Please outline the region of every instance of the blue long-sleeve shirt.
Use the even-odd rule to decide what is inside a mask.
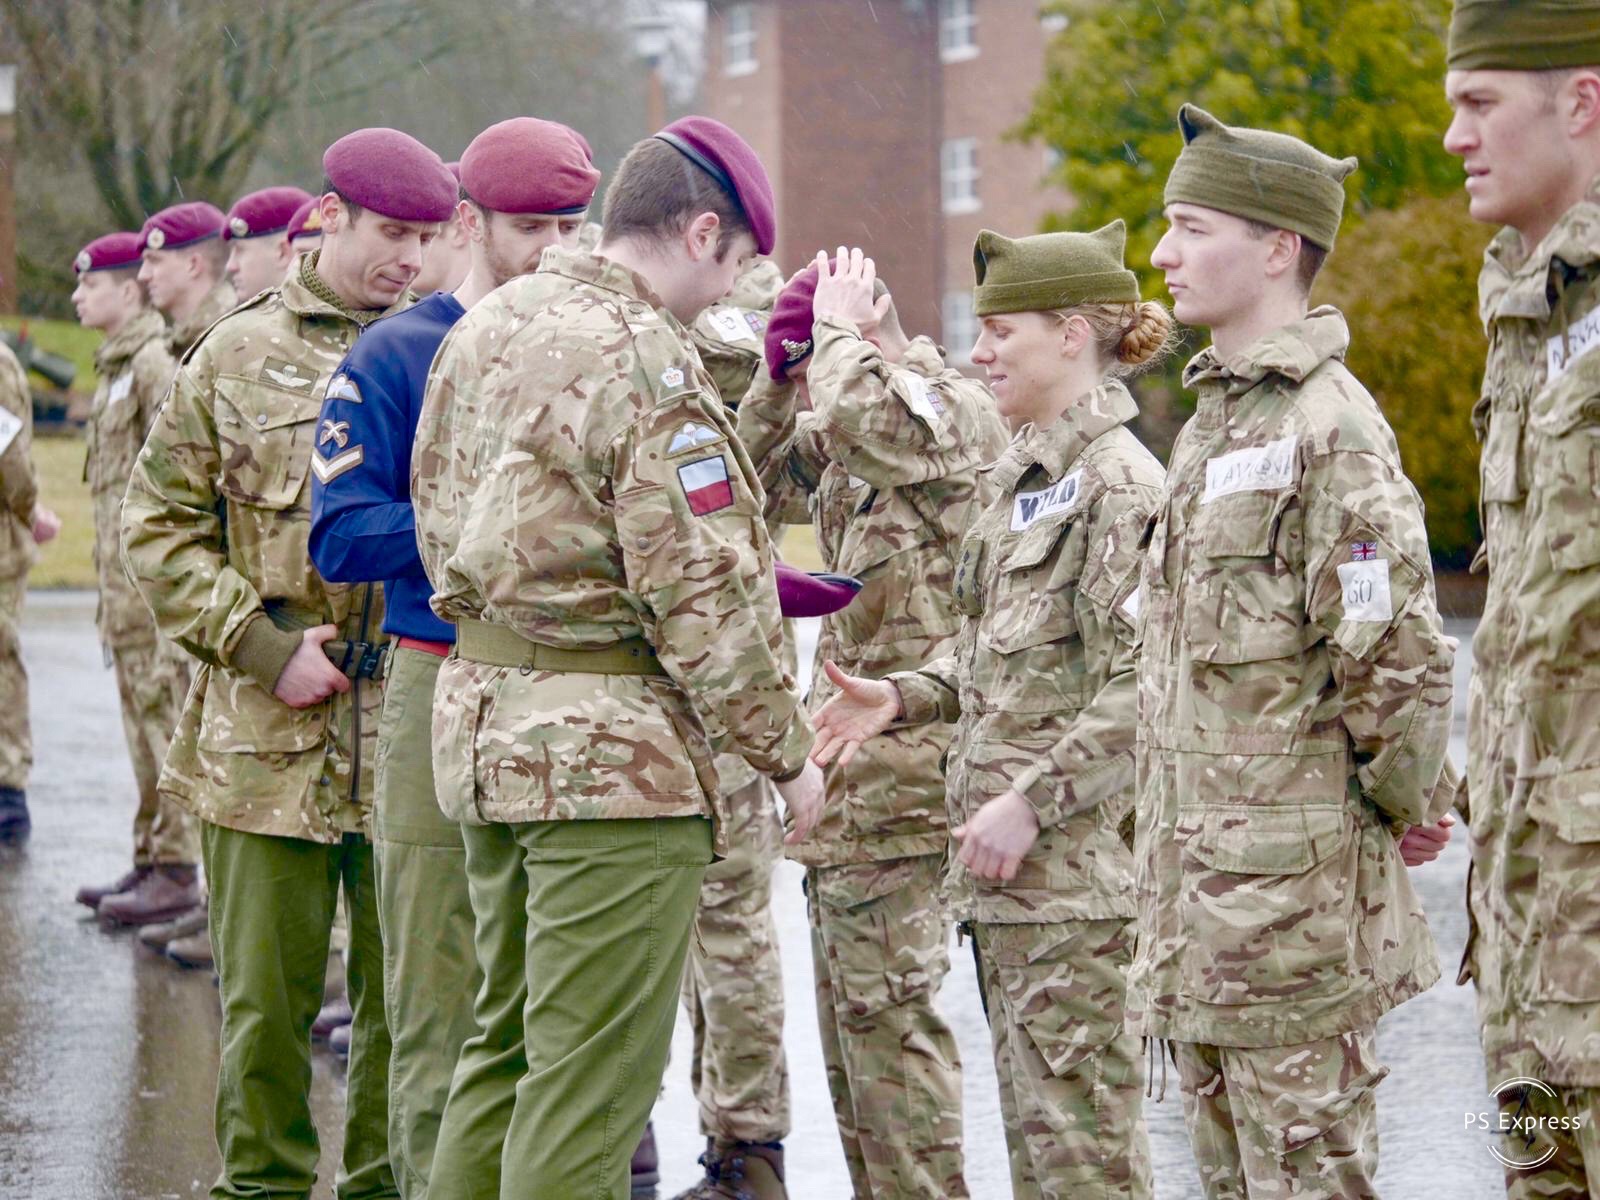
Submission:
[[[330,383],[321,412],[313,455],[311,558],[324,579],[336,582],[384,581],[386,610],[383,629],[391,635],[438,642],[454,642],[454,627],[436,616],[428,605],[432,590],[419,556],[410,491],[412,450],[430,364],[447,332],[466,312],[450,293],[437,292],[407,310],[373,323],[361,334]]]

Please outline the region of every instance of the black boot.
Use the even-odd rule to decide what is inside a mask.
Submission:
[[[0,788],[0,841],[17,841],[26,837],[31,829],[31,821],[24,791],[16,788]]]

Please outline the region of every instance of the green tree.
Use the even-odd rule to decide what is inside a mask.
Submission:
[[[1183,101],[1195,102],[1228,123],[1270,128],[1302,137],[1332,154],[1358,156],[1362,165],[1346,184],[1355,214],[1398,207],[1413,195],[1445,193],[1460,186],[1460,166],[1440,145],[1449,114],[1443,95],[1444,40],[1451,0],[1057,0],[1048,7],[1069,20],[1049,48],[1046,77],[1020,133],[1060,150],[1059,179],[1075,199],[1070,226],[1088,230],[1121,215],[1129,224],[1128,259],[1152,285],[1160,282],[1147,263],[1164,226],[1161,216],[1163,184],[1182,145],[1175,116]]]

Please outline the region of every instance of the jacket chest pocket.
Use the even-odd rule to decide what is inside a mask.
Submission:
[[[1534,400],[1529,422],[1534,435],[1533,479],[1541,498],[1541,524],[1555,568],[1573,572],[1600,564],[1600,472],[1600,366],[1600,354],[1592,350],[1575,361]]]
[[[1183,636],[1193,656],[1204,663],[1233,664],[1283,658],[1299,654],[1317,637],[1305,614],[1305,582],[1300,565],[1303,555],[1295,493],[1288,490],[1276,492],[1246,492],[1223,497],[1201,506],[1193,523],[1182,616]]]
[[[267,387],[259,382],[223,377],[216,383],[219,400],[216,412],[219,442],[222,454],[220,491],[234,503],[250,508],[282,510],[295,506],[307,482],[322,388],[314,386],[305,393],[291,393]]]
[[[1082,706],[1086,669],[1074,605],[1084,565],[1086,532],[1077,523],[1058,521],[1026,531],[1020,538],[990,547],[992,586],[979,636],[989,661],[985,691],[989,707],[1003,711],[1046,713]]]

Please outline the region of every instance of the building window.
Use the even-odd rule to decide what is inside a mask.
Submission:
[[[976,36],[976,0],[940,0],[940,22],[939,31],[941,59],[946,62],[958,61],[975,57],[979,51]]]
[[[957,138],[944,141],[941,148],[941,183],[943,211],[947,213],[964,213],[976,211],[979,207],[978,182],[977,140],[973,138]]]
[[[973,298],[970,290],[960,290],[946,293],[942,307],[943,338],[946,350],[954,361],[968,363],[978,335],[978,326],[973,307]]]
[[[729,76],[753,73],[757,69],[756,49],[757,35],[754,4],[746,2],[728,5],[724,11],[724,73]]]

